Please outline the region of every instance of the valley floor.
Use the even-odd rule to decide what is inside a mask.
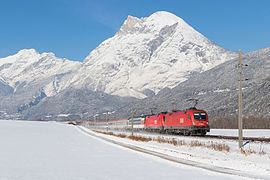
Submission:
[[[165,134],[141,132],[134,132],[134,138],[130,137],[131,132],[127,131],[112,130],[100,129],[89,130],[93,128],[86,125],[83,129],[89,133],[93,133],[97,136],[132,146],[136,148],[142,148],[148,151],[171,157],[186,164],[192,164],[198,167],[214,170],[220,170],[226,173],[238,174],[240,176],[263,179],[270,179],[270,143],[264,142],[251,142],[245,145],[243,149],[239,150],[237,140],[231,140],[191,136],[181,136]],[[245,134],[250,136],[254,135],[254,131],[262,135],[259,137],[269,137],[269,130],[256,130],[246,131],[245,129]],[[230,136],[234,135],[235,130],[222,130],[217,129],[210,132],[211,134],[224,135],[224,131]]]
[[[149,155],[127,149],[111,143],[89,134],[75,126],[51,122],[8,121],[1,120],[0,123],[0,140],[1,144],[0,155],[0,180],[66,180],[84,180],[88,179],[103,180],[107,179],[116,180],[127,179],[131,180],[140,179],[158,179],[162,180],[179,179],[241,179],[244,177],[220,173],[171,162]]]

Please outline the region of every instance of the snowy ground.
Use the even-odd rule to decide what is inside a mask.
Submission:
[[[165,180],[176,179],[243,179],[243,177],[219,173],[170,162],[159,158],[141,153],[117,146],[95,137],[89,135],[80,130],[75,126],[51,122],[2,121],[0,121],[0,140],[1,144],[0,153],[0,180],[87,180],[91,179],[98,180],[118,180],[154,179]],[[154,145],[150,143],[149,146]]]
[[[265,137],[270,138],[270,129],[244,129],[243,132],[243,136],[246,137]],[[216,135],[233,136],[238,136],[238,129],[211,129],[210,133],[208,133],[206,134],[212,135]]]
[[[140,136],[146,137],[157,138],[161,137],[167,139],[174,139],[180,142],[185,144],[183,145],[174,145],[166,143],[159,143],[155,141],[143,142],[133,141],[127,138],[121,138],[113,136],[96,133],[99,136],[108,138],[116,141],[134,145],[142,148],[168,155],[184,160],[193,162],[197,162],[208,167],[215,167],[219,168],[221,167],[235,170],[240,172],[244,174],[248,177],[258,177],[262,179],[270,179],[270,143],[266,143],[252,142],[248,144],[244,147],[242,153],[238,148],[238,142],[234,140],[225,140],[197,137],[190,137],[176,136],[160,134],[150,134],[142,132],[135,132],[135,135]],[[222,151],[214,150],[206,146],[211,146],[211,144],[223,144],[229,147],[229,151]],[[114,134],[130,134],[130,132],[116,132],[115,130]],[[204,145],[201,146],[195,146],[198,142]]]

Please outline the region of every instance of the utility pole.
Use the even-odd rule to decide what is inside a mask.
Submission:
[[[94,117],[94,128],[97,128],[97,116],[99,116],[99,114],[95,114]]]
[[[239,148],[242,148],[243,144],[243,131],[242,127],[243,129],[242,114],[242,108],[243,104],[242,99],[242,93],[243,95],[242,88],[243,72],[243,66],[242,53],[243,52],[239,51],[239,65],[238,63],[239,72],[238,89],[239,87],[238,98],[238,127],[239,143]]]
[[[133,136],[134,132],[134,127],[133,129],[134,121],[133,123],[134,116],[136,112],[136,110],[135,108],[132,112],[131,122],[132,120],[131,125],[131,129],[132,131],[131,136]]]
[[[106,113],[102,113],[105,115],[106,127],[106,128],[107,133],[109,128],[108,115],[108,110]]]
[[[108,114],[108,111],[106,114],[107,127],[107,133],[109,129]]]
[[[172,102],[172,109],[173,107],[172,111],[175,111],[176,109],[176,98],[174,98]]]

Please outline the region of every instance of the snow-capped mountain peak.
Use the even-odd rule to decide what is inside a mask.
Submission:
[[[129,15],[121,27],[117,35],[124,35],[130,33],[130,34],[138,32],[145,33],[151,32],[153,33],[157,33],[163,28],[167,26],[171,26],[177,23],[180,27],[189,29],[191,28],[185,21],[171,13],[164,11],[159,11],[155,13],[154,13],[148,17],[139,18],[135,17]]]
[[[39,52],[34,49],[23,49],[19,51],[18,52],[16,55],[21,56],[25,56],[26,57],[39,55]]]
[[[63,74],[71,74],[75,71],[81,66],[81,62],[70,61],[60,58],[56,57],[54,53],[48,52],[40,53],[33,49],[23,49],[17,53],[9,56],[5,58],[0,58],[0,76],[9,85],[14,88],[15,92],[21,89],[23,92],[26,86],[34,86],[33,91],[44,88],[48,96],[52,95],[60,90],[66,83],[66,81],[60,81],[64,79]],[[55,85],[57,81],[57,89]]]
[[[182,19],[171,13],[164,11],[157,11],[159,12],[154,13],[148,17],[144,18],[143,18],[146,24],[156,28],[158,30],[166,26],[170,26],[177,23],[181,26],[187,26],[186,22]]]
[[[40,54],[34,49],[25,49],[18,51],[16,54],[8,56],[9,57],[1,58],[0,61],[0,66],[4,64],[7,64],[14,63],[18,61],[24,62],[27,63],[27,61],[24,60],[28,60],[29,63],[30,59],[31,61],[37,58]]]
[[[234,57],[236,55],[232,52],[229,52],[213,43],[201,34],[195,30],[182,19],[168,12],[162,11],[151,14],[149,17],[138,18],[129,15],[119,30],[114,37],[108,39],[89,54],[84,61],[85,65],[73,79],[74,86],[88,87],[93,90],[97,90],[104,91],[111,94],[123,96],[133,96],[141,98],[146,97],[144,91],[151,91],[155,93],[166,87],[174,87],[183,81],[187,79],[189,75],[195,72],[201,72],[209,69]]]

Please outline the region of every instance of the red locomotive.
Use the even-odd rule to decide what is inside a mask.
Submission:
[[[126,119],[118,120],[102,121],[95,124],[97,128],[123,129],[128,129],[147,130],[162,132],[168,132],[181,134],[186,135],[204,135],[211,130],[210,129],[208,123],[208,116],[206,112],[207,111],[196,109],[195,105],[198,103],[198,99],[189,99],[195,102],[194,107],[186,110],[180,110],[169,112],[164,112],[157,114],[147,115]]]
[[[161,131],[178,133],[186,135],[205,135],[208,131],[209,133],[210,129],[208,123],[208,117],[207,113],[203,110],[199,110],[194,108],[190,109],[181,111],[165,112],[154,115],[146,116],[145,119],[144,124],[144,128],[147,130],[156,130]]]

